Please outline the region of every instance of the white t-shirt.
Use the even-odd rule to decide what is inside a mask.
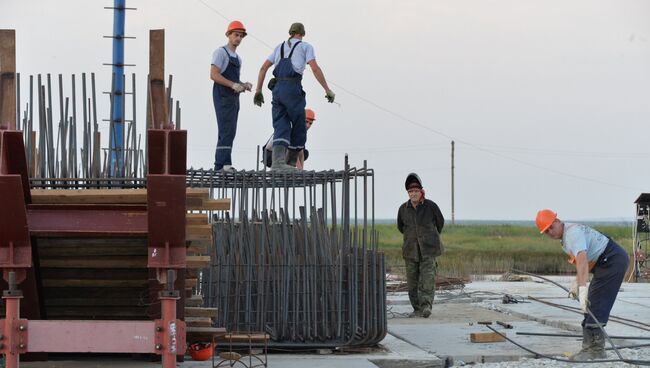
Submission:
[[[224,46],[224,47],[220,47],[213,52],[211,65],[215,65],[219,70],[222,75],[227,68],[229,64],[229,56],[235,57],[239,60],[240,66],[242,61],[238,55],[230,50],[227,51],[223,48],[228,46]]]
[[[294,71],[302,75],[307,63],[315,59],[315,55],[313,47],[308,43],[304,41],[297,45],[291,57],[291,61]],[[296,38],[290,39],[291,46],[288,45],[286,41],[276,47],[271,55],[266,59],[276,65],[277,65],[281,58],[280,47],[284,47],[284,54],[285,58],[288,57],[291,51],[291,47],[300,40]]]

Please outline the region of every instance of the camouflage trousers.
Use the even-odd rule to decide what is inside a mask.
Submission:
[[[409,300],[415,311],[420,311],[426,307],[431,308],[434,299],[436,267],[437,265],[435,258],[425,259],[419,261],[405,260]]]

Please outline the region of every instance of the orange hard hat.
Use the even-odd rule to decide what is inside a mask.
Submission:
[[[550,227],[557,217],[557,213],[556,213],[551,210],[547,209],[539,210],[536,217],[536,224],[541,233],[544,233]]]
[[[188,349],[190,355],[194,361],[204,361],[208,360],[212,357],[213,353],[212,343],[195,343],[190,345]]]
[[[246,29],[241,21],[236,20],[229,23],[227,30],[225,34],[226,34],[227,37],[232,31],[239,31],[243,32],[245,37],[247,35],[246,30]]]
[[[316,120],[315,116],[315,112],[312,110],[308,108],[304,110],[306,111],[305,112],[306,120],[312,120],[312,121]]]

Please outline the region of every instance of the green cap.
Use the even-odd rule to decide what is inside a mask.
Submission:
[[[303,24],[298,22],[295,22],[297,23],[293,23],[290,27],[289,32],[290,35],[299,34],[304,36],[305,34],[305,28]]]

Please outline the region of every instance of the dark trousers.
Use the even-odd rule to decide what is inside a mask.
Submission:
[[[232,160],[231,156],[233,143],[236,133],[239,108],[239,95],[234,93],[228,88],[218,85],[215,83],[213,87],[213,100],[218,126],[218,136],[217,145],[215,153],[215,161],[214,166],[216,171],[222,169],[224,165],[232,165]]]
[[[597,261],[592,271],[593,275],[588,292],[589,308],[598,321],[597,323],[589,314],[585,314],[582,324],[583,327],[597,327],[599,321],[602,326],[608,322],[609,316],[617,295],[622,283],[629,264],[629,257],[626,251],[611,238],[605,249]]]

